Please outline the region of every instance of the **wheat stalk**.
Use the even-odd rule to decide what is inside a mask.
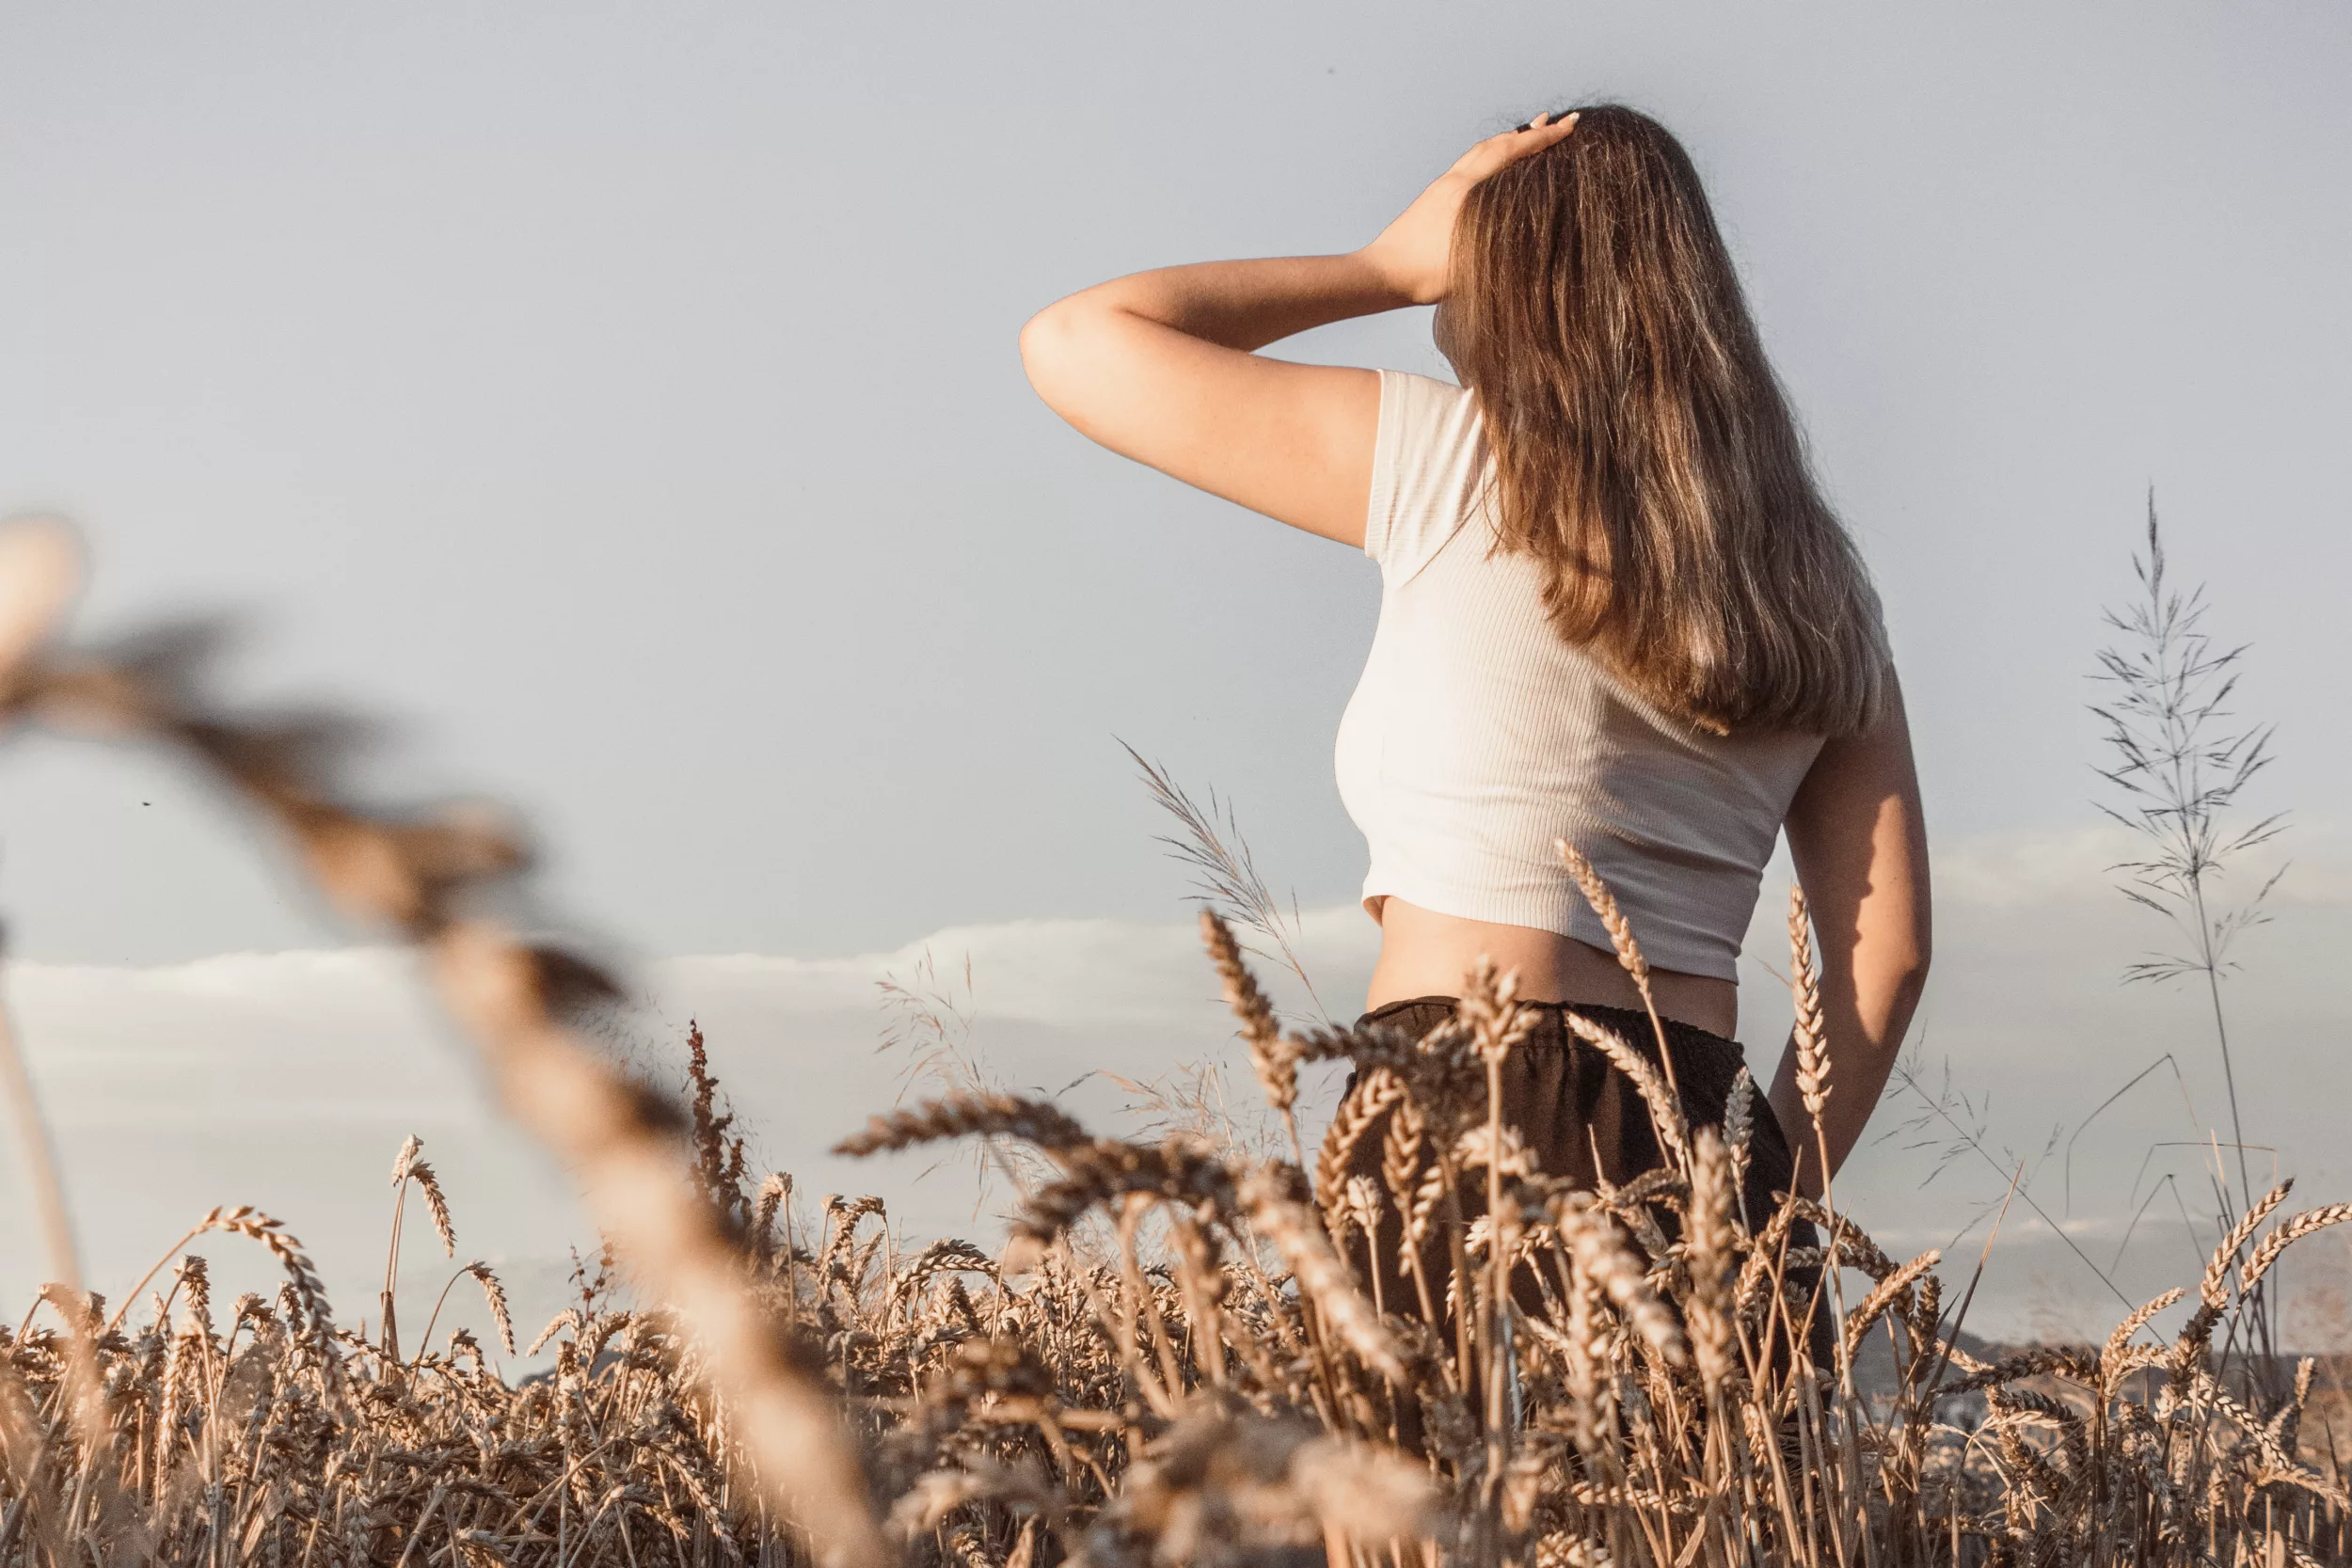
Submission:
[[[1359,1081],[1336,1109],[1317,1155],[1315,1186],[1326,1211],[1327,1223],[1337,1235],[1337,1222],[1331,1218],[1345,1200],[1343,1196],[1347,1184],[1346,1167],[1359,1145],[1374,1125],[1404,1098],[1404,1082],[1387,1069],[1377,1069]]]

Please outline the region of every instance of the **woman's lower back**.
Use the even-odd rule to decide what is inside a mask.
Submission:
[[[1644,1004],[1632,981],[1612,953],[1570,937],[1535,927],[1470,920],[1425,910],[1392,895],[1380,901],[1382,942],[1365,1003],[1368,1009],[1412,998],[1460,995],[1466,974],[1485,956],[1501,971],[1518,971],[1519,998],[1530,1001],[1574,1002],[1639,1008]],[[1666,970],[1652,970],[1649,982],[1661,1015],[1729,1038],[1737,1033],[1738,986],[1732,980]]]

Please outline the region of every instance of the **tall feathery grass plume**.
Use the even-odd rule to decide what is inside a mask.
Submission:
[[[879,1050],[900,1058],[901,1097],[921,1088],[938,1096],[1011,1096],[1011,1088],[991,1066],[977,1035],[977,992],[973,961],[967,952],[953,970],[944,970],[928,946],[909,965],[884,974],[875,981],[886,1015]],[[1000,1187],[1022,1196],[1052,1177],[1025,1137],[980,1137],[969,1143],[968,1167],[974,1180],[971,1213],[976,1219],[987,1211]]]
[[[2237,1182],[2237,1205],[2255,1193],[2223,981],[2239,967],[2233,950],[2245,931],[2268,921],[2267,900],[2288,867],[2281,862],[2242,901],[2225,902],[2220,884],[2241,861],[2285,832],[2284,812],[2249,813],[2241,799],[2272,761],[2273,725],[2241,721],[2234,709],[2248,644],[2217,644],[2204,625],[2209,607],[2202,585],[2184,590],[2172,584],[2152,487],[2147,500],[2145,547],[2132,558],[2137,594],[2102,617],[2118,641],[2098,652],[2096,677],[2111,693],[2090,710],[2103,722],[2109,762],[2097,770],[2116,795],[2097,807],[2146,845],[2145,852],[2114,864],[2124,896],[2166,920],[2179,942],[2126,965],[2126,981],[2160,984],[2193,979],[2203,993],[2224,1085]],[[2276,1315],[2265,1299],[2256,1304],[2252,1326],[2265,1365],[2276,1357]],[[2225,1193],[2221,1225],[2234,1218]]]
[[[1304,926],[1294,894],[1287,912],[1257,867],[1249,845],[1239,830],[1231,800],[1220,801],[1213,789],[1204,802],[1195,800],[1168,772],[1121,741],[1155,802],[1176,819],[1180,832],[1156,837],[1171,857],[1191,869],[1195,877],[1194,898],[1221,918],[1254,933],[1272,946],[1272,957],[1298,981],[1323,1024],[1331,1022],[1296,947]]]

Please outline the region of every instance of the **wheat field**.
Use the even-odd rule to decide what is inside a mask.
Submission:
[[[77,570],[70,535],[25,524],[0,533],[0,719],[163,744],[230,786],[299,848],[312,876],[357,919],[418,944],[445,1003],[478,1043],[510,1116],[572,1167],[605,1242],[572,1307],[520,1345],[494,1272],[470,1264],[507,1354],[552,1354],[545,1374],[507,1382],[466,1331],[404,1339],[388,1284],[373,1336],[342,1328],[300,1242],[277,1216],[215,1208],[115,1306],[80,1281],[19,1053],[1,1050],[55,1281],[0,1331],[0,1564],[820,1564],[834,1568],[1276,1563],[1351,1568],[1508,1564],[2313,1563],[2344,1560],[2347,1499],[2332,1443],[2312,1432],[2313,1362],[2277,1378],[2233,1348],[2278,1259],[2352,1206],[2288,1212],[2283,1187],[2244,1209],[2202,1273],[2121,1321],[2104,1342],[1972,1354],[1936,1255],[1892,1259],[1831,1208],[1789,1197],[1772,1214],[1743,1214],[1738,1196],[1759,1098],[1744,1080],[1721,1126],[1689,1126],[1645,1040],[1587,1036],[1641,1090],[1667,1164],[1626,1186],[1576,1190],[1535,1170],[1488,1089],[1529,1026],[1507,974],[1475,974],[1453,1020],[1428,1034],[1282,1027],[1227,922],[1204,912],[1203,940],[1287,1148],[1277,1155],[1190,1130],[1150,1142],[1098,1135],[1051,1103],[972,1090],[877,1117],[841,1147],[864,1154],[959,1138],[1025,1151],[1009,1243],[993,1253],[953,1239],[903,1248],[875,1199],[797,1204],[788,1175],[753,1171],[697,1038],[681,1095],[622,1073],[579,1027],[615,988],[592,963],[500,922],[482,895],[524,868],[517,832],[477,809],[384,814],[344,798],[315,733],[214,703],[182,642],[76,651],[53,636]],[[1814,1116],[1836,1090],[1799,898],[1790,917],[1800,1078]],[[267,1248],[285,1276],[275,1295],[213,1301],[202,1241]],[[1302,1066],[1350,1063],[1357,1084],[1311,1151],[1293,1117]],[[451,1197],[412,1141],[392,1178],[449,1246]],[[1638,982],[1639,939],[1585,879]],[[1376,1126],[1380,1180],[1345,1174]],[[1439,1271],[1382,1234],[1443,1243]]]

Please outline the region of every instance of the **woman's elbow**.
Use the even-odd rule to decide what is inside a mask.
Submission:
[[[1025,324],[1018,341],[1023,366],[1033,388],[1048,405],[1068,418],[1068,406],[1077,378],[1076,367],[1083,354],[1084,322],[1067,298],[1039,311]]]
[[[1889,954],[1886,968],[1891,989],[1906,1009],[1916,1004],[1924,990],[1931,962],[1931,945],[1928,933],[1922,929],[1898,951]]]
[[[1034,382],[1041,367],[1050,361],[1062,330],[1057,306],[1048,306],[1026,320],[1019,334],[1019,350],[1024,367]]]
[[[1861,996],[1883,998],[1885,1005],[1908,1009],[1923,992],[1931,964],[1931,953],[1926,929],[1883,928],[1857,944],[1851,958],[1853,979]]]

